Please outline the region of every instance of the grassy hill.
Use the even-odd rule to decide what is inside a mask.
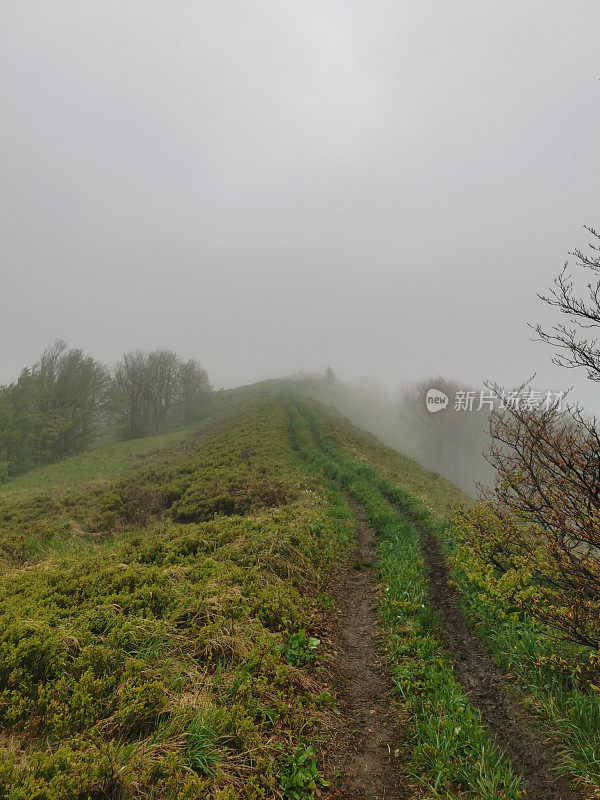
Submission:
[[[126,798],[243,800],[361,797],[370,786],[387,797],[517,798],[590,797],[600,784],[597,693],[548,656],[563,652],[527,620],[502,619],[484,606],[457,563],[450,519],[454,505],[468,501],[456,487],[309,400],[297,383],[272,381],[219,394],[211,416],[194,428],[135,442],[105,445],[7,484],[0,489],[0,800],[92,800]],[[385,725],[369,713],[389,708],[385,746],[368,750],[374,729]],[[365,678],[349,684],[345,664],[350,649],[364,667]],[[372,609],[375,640],[354,635],[353,616],[368,620]],[[373,536],[373,552],[353,549],[366,534]],[[367,752],[371,760],[368,775],[360,759]],[[543,759],[536,747],[550,738]],[[505,717],[494,716],[493,707],[503,705]]]

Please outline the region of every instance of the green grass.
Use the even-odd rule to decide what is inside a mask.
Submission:
[[[185,764],[199,775],[209,776],[214,775],[218,767],[219,762],[223,760],[226,755],[225,743],[228,738],[224,735],[225,723],[221,710],[217,708],[206,706],[190,720],[187,726],[187,732],[185,748]]]
[[[348,525],[340,514],[339,497],[301,470],[289,447],[286,418],[275,391],[265,387],[225,396],[218,418],[183,441],[155,449],[116,478],[113,466],[126,463],[120,451],[100,484],[80,483],[60,490],[3,497],[0,533],[7,563],[0,577],[0,799],[5,800],[72,800],[85,798],[255,800],[285,796],[311,798],[322,783],[310,750],[323,739],[323,700],[331,690],[318,671],[318,646],[311,630],[323,610],[327,577],[338,553],[348,546]],[[75,553],[70,548],[74,538],[84,543]]]
[[[46,466],[34,469],[7,482],[0,484],[0,496],[7,495],[11,498],[42,491],[51,492],[63,491],[87,483],[105,483],[118,477],[129,470],[146,457],[184,439],[202,427],[205,421],[167,433],[126,441],[115,441],[102,443],[85,452]]]
[[[401,755],[428,798],[519,798],[517,777],[494,746],[456,680],[438,622],[428,602],[418,535],[408,517],[431,529],[450,560],[457,554],[449,519],[453,506],[466,500],[454,486],[317,407],[281,401],[282,383],[267,383],[219,394],[210,417],[193,429],[128,443],[106,444],[73,459],[28,474],[0,488],[0,800],[142,800],[191,800],[200,797],[216,800],[309,800],[328,790],[319,769],[328,716],[335,701],[320,663],[326,645],[318,641],[317,621],[334,612],[326,592],[328,578],[340,553],[347,553],[354,532],[345,492],[362,502],[379,537],[378,565],[383,591],[380,616],[388,660],[407,736]],[[581,667],[583,653],[556,643],[528,619],[500,619],[466,580],[458,562],[453,565],[465,615],[475,620],[487,648],[561,747],[561,768],[600,786],[599,742],[600,704]],[[290,447],[290,428],[302,458]]]

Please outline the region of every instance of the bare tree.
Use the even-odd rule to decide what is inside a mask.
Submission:
[[[122,420],[123,428],[123,435],[127,438],[134,438],[143,436],[148,432],[149,422],[149,381],[147,365],[147,357],[140,349],[124,355],[121,361],[116,365],[113,376],[114,398]]]
[[[166,429],[168,416],[173,404],[177,397],[177,388],[180,372],[180,361],[175,352],[167,350],[157,350],[148,354],[147,361],[150,412],[152,425],[156,432],[162,432]]]
[[[123,436],[133,438],[164,431],[182,422],[188,424],[199,418],[212,391],[206,371],[194,359],[183,363],[173,351],[159,350],[147,353],[138,350],[124,355],[114,370],[113,395],[117,413],[121,418]]]
[[[579,405],[532,407],[516,402],[491,416],[490,433],[492,440],[488,460],[497,472],[494,492],[481,490],[479,505],[459,513],[458,527],[464,565],[470,576],[490,595],[519,608],[552,626],[573,641],[600,649],[600,437],[596,418],[586,416]],[[587,297],[577,296],[567,262],[554,282],[554,288],[539,297],[570,319],[567,324],[556,324],[549,332],[539,325],[532,326],[541,340],[555,348],[553,363],[571,369],[583,367],[591,380],[600,381],[600,350],[593,332],[600,327],[600,234],[588,227],[592,240],[586,253],[576,249],[572,254],[579,266],[594,272],[595,279],[587,283]],[[503,395],[501,387],[493,386],[496,395]]]
[[[548,305],[556,308],[570,319],[568,324],[558,324],[549,331],[544,330],[540,324],[532,326],[541,340],[553,346],[557,351],[552,360],[557,365],[572,369],[584,367],[590,380],[600,381],[600,349],[596,338],[589,333],[600,327],[600,233],[590,227],[585,227],[592,237],[587,254],[578,249],[569,254],[575,257],[578,266],[591,270],[596,278],[586,284],[587,298],[577,296],[567,261],[556,279],[552,289],[546,294],[537,295]]]

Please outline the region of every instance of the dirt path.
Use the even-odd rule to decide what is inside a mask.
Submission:
[[[356,518],[356,540],[353,556],[341,560],[328,588],[338,610],[335,618],[328,620],[322,637],[327,646],[327,669],[335,689],[339,714],[325,758],[328,775],[338,775],[327,795],[328,800],[408,800],[412,796],[409,781],[403,772],[400,751],[399,713],[391,697],[393,685],[387,671],[378,634],[377,610],[379,589],[376,565],[376,535],[368,524],[365,510],[349,497],[345,497]],[[299,451],[290,425],[290,442],[295,452]]]
[[[378,602],[377,573],[374,564],[376,544],[374,534],[367,523],[364,509],[347,499],[357,519],[357,539],[353,560],[343,565],[329,590],[336,602],[338,614],[328,635],[331,656],[328,667],[336,688],[340,713],[339,726],[331,746],[333,757],[341,778],[341,785],[335,787],[330,797],[342,800],[404,800],[410,796],[409,782],[403,775],[399,751],[398,712],[391,699],[392,683],[387,673],[377,632],[376,606]]]
[[[507,691],[502,673],[489,656],[484,653],[481,641],[467,625],[458,608],[458,593],[450,584],[448,570],[438,544],[431,533],[416,525],[421,539],[427,574],[428,591],[433,606],[442,622],[457,676],[472,705],[480,709],[484,722],[499,746],[507,752],[515,769],[523,772],[522,787],[530,800],[586,800],[586,793],[572,787],[567,779],[555,777],[552,769],[556,762],[555,748],[534,729],[531,721],[525,718],[525,710]]]

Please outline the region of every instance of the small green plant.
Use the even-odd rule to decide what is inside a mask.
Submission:
[[[302,629],[291,635],[287,643],[284,648],[284,654],[288,663],[294,666],[304,666],[312,664],[316,660],[318,648],[320,644],[320,640],[314,637],[308,636],[305,629]]]
[[[207,706],[196,716],[191,721],[188,728],[185,755],[185,764],[199,774],[206,776],[213,774],[217,764],[226,751],[223,742],[221,714],[218,709]]]
[[[328,691],[324,691],[315,698],[315,706],[320,709],[325,708],[329,709],[339,716],[340,714],[335,697]]]
[[[312,800],[315,796],[315,791],[319,788],[326,788],[330,784],[320,776],[316,760],[316,752],[314,747],[299,744],[294,751],[283,756],[281,760],[280,785],[285,800]]]

